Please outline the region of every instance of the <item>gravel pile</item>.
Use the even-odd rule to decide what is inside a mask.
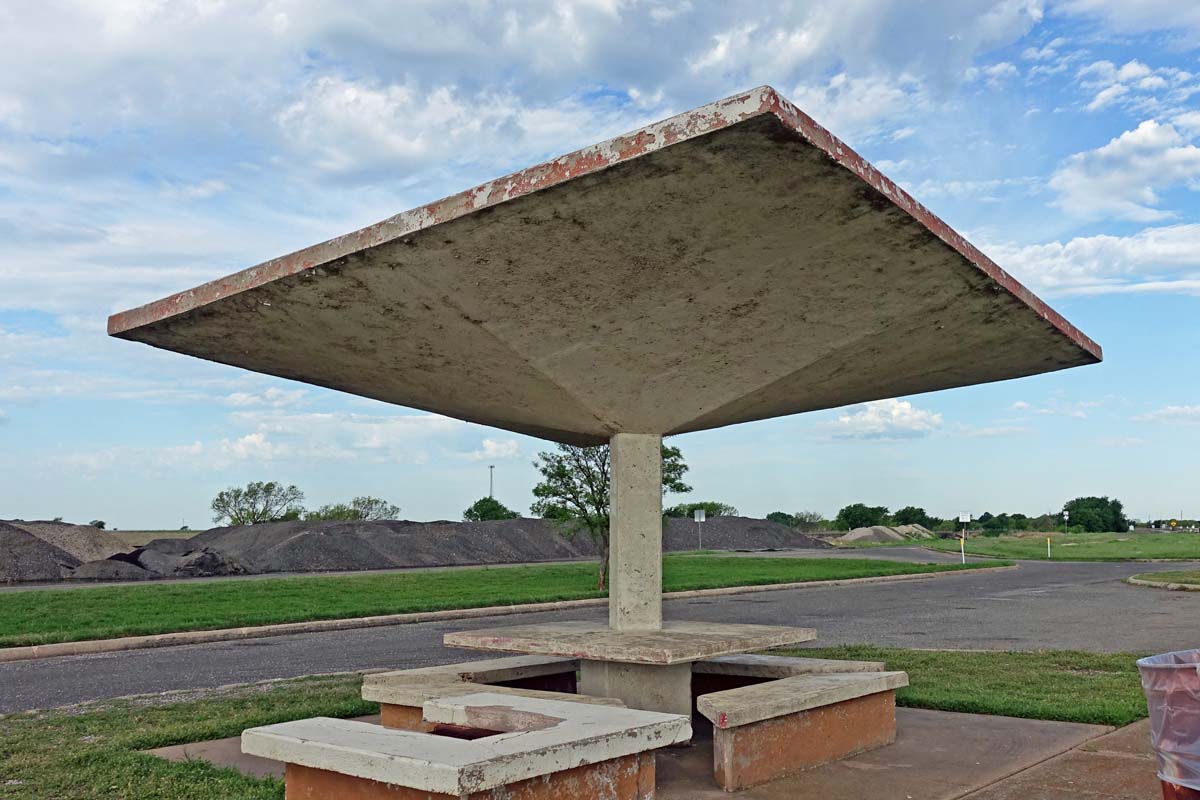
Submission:
[[[787,526],[767,520],[735,516],[709,517],[702,525],[703,549],[724,550],[767,550],[828,548],[832,546],[821,540],[807,535]],[[692,519],[676,518],[667,518],[664,527],[664,549],[668,551],[691,550],[699,549],[699,538],[696,524]]]
[[[64,550],[55,546],[24,530],[8,523],[0,522],[0,582],[61,580],[75,567],[80,564],[80,560]]]
[[[7,524],[25,531],[57,548],[70,554],[81,562],[106,559],[113,555],[128,550],[108,532],[88,525],[78,525],[55,521],[9,521]]]
[[[186,539],[157,539],[134,551],[110,553],[103,559],[79,559],[25,531],[9,526],[9,539],[0,539],[0,568],[1,580],[137,580],[284,572],[347,571],[430,566],[530,563],[595,558],[600,552],[585,532],[566,538],[553,523],[541,519],[523,518],[514,520],[483,522],[338,521],[316,522],[296,521],[213,529]],[[703,548],[723,550],[767,550],[822,548],[830,545],[775,522],[741,517],[714,517],[703,523]],[[696,525],[692,520],[669,518],[664,524],[664,550],[693,550],[699,547]],[[31,523],[40,526],[57,525],[56,535],[77,545],[94,540],[92,528],[51,523]],[[15,557],[18,541],[32,555]]]
[[[845,542],[902,542],[907,539],[903,534],[885,526],[872,526],[853,529],[838,540]]]

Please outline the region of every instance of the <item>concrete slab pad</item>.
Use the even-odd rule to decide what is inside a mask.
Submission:
[[[799,777],[748,790],[737,795],[751,800],[858,800],[867,797],[925,800],[948,800],[964,796],[1094,739],[1109,729],[1105,727],[897,708],[898,737],[895,744],[805,772]],[[691,747],[657,750],[658,800],[728,800],[729,795],[713,784],[711,740],[699,739]],[[282,777],[283,765],[272,761],[266,771],[238,752],[238,737],[153,751],[177,760],[182,749],[221,766]],[[1040,800],[1039,795],[1027,795],[1028,800]],[[1144,771],[1139,761],[1131,768]],[[1156,796],[1144,793],[1139,800]]]
[[[592,622],[565,622],[446,633],[443,638],[444,644],[449,647],[570,657],[589,660],[639,664],[671,665],[691,662],[710,657],[789,646],[814,640],[817,634],[812,629],[761,625],[710,623],[681,621],[664,623],[659,631],[620,631]]]
[[[724,99],[116,316],[109,320],[109,334],[218,362],[549,439],[583,445],[606,443],[616,432],[673,434],[878,399],[1025,376],[1098,362],[1100,348],[941,220],[769,86]]]
[[[897,708],[897,738],[894,744],[806,771],[799,775],[738,792],[737,797],[752,800],[860,800],[864,798],[897,798],[901,800],[953,800],[1068,750],[1109,729],[1097,726]],[[665,750],[658,753],[658,800],[716,800],[730,796],[712,783],[712,752],[706,747],[698,746],[684,750]]]
[[[890,692],[908,685],[908,676],[904,671],[870,672],[801,675],[702,695],[696,701],[697,710],[719,728],[732,728],[803,711],[836,704],[845,701],[882,692]]]

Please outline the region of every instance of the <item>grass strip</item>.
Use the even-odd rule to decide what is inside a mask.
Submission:
[[[603,597],[596,589],[596,564],[579,563],[419,572],[228,581],[165,583],[97,588],[0,593],[0,647],[319,620]],[[664,557],[664,591],[671,591],[952,571],[964,566],[849,559],[767,558],[673,554]]]
[[[792,655],[887,662],[888,669],[907,671],[911,685],[897,692],[897,705],[916,708],[1119,726],[1147,717],[1147,709],[1135,663],[1138,654],[1098,654],[1073,651],[1008,652],[928,651],[863,646],[845,646],[829,648],[801,648],[789,651]]]
[[[969,538],[966,543],[966,554],[1025,560],[1047,560],[1046,537],[1051,537],[1051,561],[1122,561],[1142,559],[1200,560],[1200,534],[1158,534],[1106,533],[1102,534],[1025,534],[1014,536],[984,537],[980,536]],[[958,553],[960,543],[955,539],[939,539],[926,542],[926,546],[942,551]]]
[[[1200,586],[1200,571],[1165,571],[1167,572],[1144,573],[1133,576],[1134,578],[1142,580],[1192,585],[1196,585]]]
[[[235,736],[248,727],[316,716],[352,717],[376,712],[376,707],[359,699],[361,679],[351,675],[310,678],[176,695],[160,695],[0,717],[0,798],[7,800],[81,800],[98,797],[125,800],[281,800],[284,792],[281,781],[248,777],[201,761],[169,762],[137,751],[171,745]],[[911,686],[897,693],[901,706],[1113,725],[1124,725],[1147,715],[1132,654],[1095,654],[1065,651],[1024,653],[934,652],[860,646],[796,649],[795,654],[817,657],[879,660],[909,673]]]

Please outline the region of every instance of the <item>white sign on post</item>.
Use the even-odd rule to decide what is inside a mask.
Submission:
[[[693,513],[694,519],[697,523],[698,537],[698,549],[703,550],[702,526],[701,523],[705,522],[706,514],[704,508],[696,508]]]
[[[694,510],[694,518],[697,523],[701,523],[705,521],[706,517],[706,511],[702,508],[698,508]]]
[[[968,524],[971,520],[971,515],[968,513],[963,513],[958,516],[958,521],[963,524]]]

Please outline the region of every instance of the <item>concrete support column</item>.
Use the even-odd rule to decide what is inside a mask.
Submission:
[[[634,631],[655,631],[662,629],[662,484],[661,435],[620,433],[613,436],[610,445],[610,531],[609,624],[612,629]]]

